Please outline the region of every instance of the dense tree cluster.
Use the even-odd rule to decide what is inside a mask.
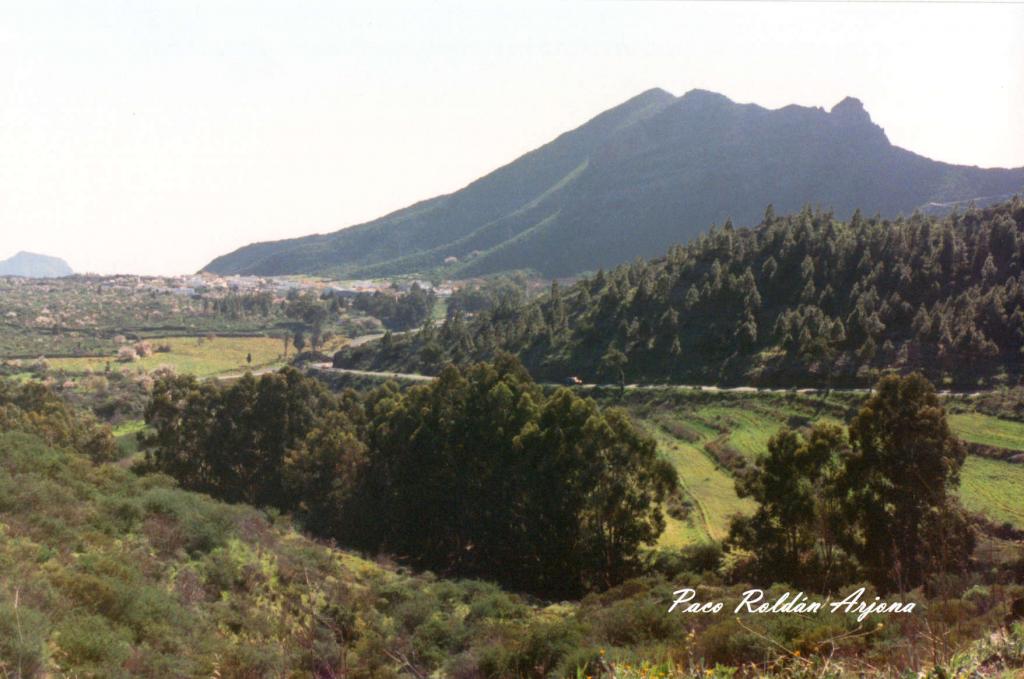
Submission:
[[[222,297],[201,297],[202,308],[204,313],[214,312],[232,319],[239,319],[253,316],[268,317],[273,314],[275,305],[274,295],[266,291],[252,293],[230,293]]]
[[[761,577],[818,589],[832,589],[865,574],[881,591],[907,591],[924,583],[932,573],[965,571],[974,545],[972,533],[954,493],[965,456],[964,446],[951,432],[933,386],[918,373],[906,377],[890,376],[883,378],[845,431],[836,425],[819,424],[804,433],[784,428],[769,441],[767,452],[737,484],[738,492],[759,502],[753,517],[736,517],[731,525],[730,544],[755,554],[755,569]]]
[[[444,369],[439,380],[403,392],[386,385],[361,397],[350,391],[335,397],[316,381],[290,369],[257,378],[248,376],[229,386],[166,375],[156,383],[145,420],[154,430],[148,441],[150,467],[176,477],[184,487],[221,498],[297,512],[311,531],[358,547],[395,554],[416,565],[449,573],[489,578],[526,591],[561,596],[610,587],[636,572],[640,547],[655,542],[664,527],[661,504],[677,483],[672,467],[656,457],[654,441],[636,431],[623,413],[598,407],[564,389],[546,396],[513,357],[501,354],[494,363]]]
[[[176,478],[184,487],[230,501],[292,509],[296,502],[286,488],[282,473],[285,459],[314,428],[323,412],[335,407],[334,400],[320,385],[292,369],[256,379],[250,373],[226,387],[214,381],[201,381],[191,375],[165,375],[157,380],[144,415],[152,430],[145,445],[152,448],[156,468]]]
[[[418,284],[414,283],[408,292],[401,294],[393,294],[379,290],[372,293],[359,293],[351,301],[352,307],[377,318],[390,330],[405,330],[419,326],[431,315],[436,299],[434,291],[421,288]]]
[[[447,300],[447,315],[451,316],[460,313],[467,316],[492,309],[502,304],[516,306],[526,302],[529,285],[528,279],[522,273],[485,279],[477,284],[466,284],[454,290]]]
[[[985,209],[972,208],[941,219],[917,214],[891,221],[854,215],[849,222],[838,222],[830,212],[810,210],[779,218],[769,208],[757,229],[734,229],[729,222],[656,260],[636,262],[586,278],[569,287],[552,286],[550,293],[534,301],[503,300],[469,320],[455,312],[439,327],[430,326],[387,347],[366,346],[341,353],[336,359],[339,365],[435,371],[446,361],[478,361],[500,350],[517,354],[536,377],[560,379],[575,374],[598,380],[621,373],[624,379],[780,384],[872,383],[882,368],[919,369],[931,378],[966,387],[1001,374],[1018,381],[1024,362],[1024,203],[1017,199]]]
[[[292,320],[293,343],[298,351],[302,351],[307,343],[307,334],[310,348],[315,352],[326,338],[323,328],[331,315],[331,308],[323,304],[315,292],[306,294],[290,296],[285,305],[285,315]]]

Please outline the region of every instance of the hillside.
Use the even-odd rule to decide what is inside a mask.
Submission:
[[[936,668],[934,676],[1014,676],[1024,664],[1024,627],[1000,628],[1014,598],[1020,596],[1018,543],[988,538],[975,572],[955,581],[956,608],[919,590],[907,595],[919,606],[914,616],[872,614],[861,622],[856,612],[801,616],[667,614],[666,607],[678,585],[697,586],[712,600],[737,601],[749,586],[716,546],[697,533],[698,544],[653,553],[641,576],[577,600],[552,603],[504,591],[495,584],[397,568],[387,558],[375,561],[309,538],[293,526],[314,527],[301,506],[291,515],[218,501],[138,465],[129,470],[107,427],[40,382],[0,380],[0,608],[0,676],[22,679],[49,677],[455,677],[551,677],[640,678],[863,676],[880,679],[901,671]],[[676,528],[683,530],[688,506],[721,527],[733,467],[710,464],[728,449],[747,456],[762,448],[776,417],[806,413],[812,402],[781,396],[771,403],[747,399],[713,403],[699,393],[694,400],[638,404],[658,425],[659,439],[671,444],[670,462],[682,466],[697,483],[686,485],[693,504],[676,506]],[[346,472],[338,457],[356,449],[334,426],[304,440],[320,452],[308,460],[339,477],[315,494],[324,509],[334,506]],[[288,445],[252,431],[267,411],[240,407],[221,412],[216,419],[248,441]],[[510,395],[501,388],[469,393],[456,376],[449,391],[472,410],[504,419],[507,411],[493,406]],[[498,427],[471,429],[461,423],[451,428],[453,442],[472,436],[466,454],[494,450],[477,442],[509,437]],[[996,495],[1013,498],[1012,483],[994,484],[995,468],[979,473],[973,495],[988,508]],[[417,394],[378,389],[379,415],[398,421],[426,409],[416,405],[403,416],[393,407]],[[218,468],[236,478],[240,438],[218,436]],[[412,426],[417,432],[408,450],[429,455],[438,449],[420,435],[440,428]],[[555,395],[591,429],[593,403],[569,402]],[[476,465],[433,465],[440,472],[472,479]],[[358,418],[364,396],[347,391],[338,402]],[[228,394],[230,403],[256,381],[243,379]],[[484,518],[505,505],[472,502]],[[693,445],[710,447],[714,436],[718,456],[706,459]],[[427,524],[417,515],[402,525],[421,533]],[[307,464],[290,454],[287,475]],[[404,427],[372,426],[374,432],[394,431],[401,440]],[[841,402],[832,402],[825,413],[844,412]],[[528,396],[517,401],[519,410],[533,408]],[[208,411],[187,406],[189,420]],[[773,585],[770,596],[779,596],[788,585]],[[542,464],[540,480],[558,467]],[[278,389],[258,390],[276,402]],[[295,374],[303,392],[312,382]],[[260,378],[266,385],[288,374]],[[441,404],[441,420],[454,412]],[[376,494],[382,511],[390,503]],[[329,423],[344,424],[328,412]],[[562,491],[543,494],[557,500]]]
[[[71,267],[62,259],[55,257],[21,251],[8,259],[0,261],[0,276],[16,276],[34,278],[52,278],[73,275]]]
[[[223,274],[279,274],[318,273],[362,277],[443,269],[447,276],[464,277],[528,268],[547,276],[562,276],[613,266],[638,256],[651,257],[730,218],[738,226],[755,226],[766,205],[773,204],[778,212],[797,211],[805,204],[820,205],[847,219],[857,207],[889,218],[921,210],[944,213],[956,204],[976,199],[980,205],[1004,198],[1024,188],[1024,169],[983,169],[937,162],[892,145],[858,100],[848,97],[829,110],[791,105],[774,111],[754,104],[739,104],[713,92],[694,90],[678,97],[657,88],[644,92],[456,192],[427,200],[379,219],[328,234],[247,246],[211,261],[203,270]]]
[[[808,656],[817,634],[840,635],[827,662],[832,668],[871,668],[892,657],[891,644],[908,633],[897,618],[867,646],[849,635],[861,628],[854,615],[833,616],[797,627],[771,621],[767,638],[747,636],[732,617],[665,615],[675,581],[654,574],[578,602],[547,605],[479,581],[441,579],[428,573],[416,575],[315,542],[296,531],[287,518],[180,489],[168,475],[138,474],[110,461],[116,453],[108,430],[84,412],[72,410],[42,384],[0,381],[0,601],[0,675],[20,679],[59,676],[98,677],[407,677],[448,676],[465,678],[576,676],[685,678],[710,675],[713,664],[775,658],[763,676],[805,676],[777,650],[792,646]],[[1010,637],[974,648],[951,661],[951,667],[1019,667],[1020,627]],[[998,585],[957,634],[958,647],[998,626]],[[678,559],[673,573],[690,581],[702,562],[698,553]],[[710,585],[719,596],[737,599],[744,585]],[[759,616],[744,616],[749,626]]]
[[[504,350],[518,355],[536,378],[560,381],[573,374],[590,381],[669,382],[774,386],[870,385],[882,370],[921,370],[938,384],[967,389],[1000,382],[1015,384],[1024,372],[1020,349],[1024,328],[1024,200],[1009,202],[939,218],[922,215],[893,221],[863,218],[858,212],[846,223],[827,212],[805,210],[782,218],[769,211],[756,229],[719,228],[655,260],[634,262],[560,288],[534,302],[503,299],[471,318],[456,312],[443,325],[340,352],[334,359],[337,367],[434,373],[445,361],[476,361]]]

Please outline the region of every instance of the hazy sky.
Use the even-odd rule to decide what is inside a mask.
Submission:
[[[216,256],[247,243],[335,230],[459,187],[647,88],[660,86],[678,95],[696,86],[773,108],[792,103],[829,108],[848,94],[859,97],[893,143],[939,160],[985,166],[1024,166],[1024,4],[623,3],[465,4],[430,3],[345,6],[335,2],[90,1],[0,0],[0,259],[22,249],[62,256],[78,271],[156,273],[193,272]]]

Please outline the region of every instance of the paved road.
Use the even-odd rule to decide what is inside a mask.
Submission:
[[[713,385],[669,384],[649,384],[633,383],[625,385],[625,390],[636,391],[678,390],[701,391],[711,393],[758,394],[785,394],[793,392],[805,395],[823,394],[827,390],[818,388],[767,388],[748,386],[724,387]],[[421,374],[339,368],[335,368],[329,363],[309,364],[309,368],[330,373],[346,374],[383,379],[392,379],[401,381],[422,382],[434,380],[435,376]],[[832,388],[828,393],[863,395],[869,394],[872,390],[867,388]],[[987,392],[982,391],[968,392],[955,392],[944,390],[939,392],[939,396],[958,396],[968,398],[975,398]],[[620,385],[612,384],[582,383],[574,387],[581,389],[617,389]],[[540,383],[548,387],[565,386],[561,383]]]
[[[309,369],[323,372],[361,376],[404,381],[424,382],[433,380],[437,377],[422,374],[374,371],[351,369],[335,368],[329,363],[312,363],[307,365]]]
[[[715,385],[671,384],[648,384],[634,383],[625,385],[625,390],[680,390],[701,391],[711,393],[736,393],[786,394],[794,391],[799,394],[812,395],[825,393],[826,389],[814,388],[766,388],[750,386],[722,387]],[[366,377],[414,382],[428,382],[436,377],[423,374],[336,368],[330,363],[312,363],[307,365],[307,369]],[[380,339],[384,333],[377,333],[364,335],[351,339],[345,346],[359,346]],[[828,393],[863,395],[870,394],[871,388],[832,388]],[[982,391],[968,392],[954,392],[947,390],[941,390],[939,396],[958,396],[968,398],[975,398],[987,392]],[[620,385],[612,384],[582,383],[574,387],[582,389],[616,389]],[[280,366],[260,369],[252,372],[256,376],[278,370]],[[237,379],[242,374],[217,375],[217,379]],[[541,383],[550,387],[565,385],[560,383]],[[415,331],[403,331],[392,334],[399,335]]]
[[[377,333],[375,334],[369,334],[360,336],[352,339],[343,346],[352,347],[359,346],[381,338],[385,335],[382,333]]]
[[[722,387],[711,385],[663,384],[648,384],[634,383],[625,385],[625,390],[659,390],[672,389],[705,391],[711,393],[787,393],[791,390],[779,388],[759,388],[750,386]],[[435,376],[421,374],[339,368],[335,368],[329,363],[308,364],[310,368],[325,372],[378,378],[420,382],[434,380]],[[619,389],[619,384],[581,383],[572,387],[582,389]],[[832,393],[869,393],[869,389],[833,389]],[[823,389],[802,388],[796,389],[797,393],[810,394],[823,392]],[[542,382],[542,386],[567,386],[561,383]]]

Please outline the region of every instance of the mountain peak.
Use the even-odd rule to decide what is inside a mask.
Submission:
[[[838,103],[831,109],[830,114],[842,120],[851,122],[868,123],[872,123],[870,116],[864,106],[862,101],[854,97],[847,96]]]
[[[693,103],[710,104],[724,104],[733,103],[729,98],[722,94],[705,89],[695,88],[688,91],[680,97],[680,100]]]
[[[635,97],[637,99],[651,99],[660,100],[668,98],[673,99],[676,97],[665,89],[658,87],[654,87],[645,90]]]
[[[935,162],[891,145],[857,98],[845,98],[830,110],[793,105],[773,110],[754,103],[736,103],[720,93],[696,88],[677,98],[661,89],[648,89],[454,193],[432,199],[365,224],[325,235],[246,247],[212,261],[205,269],[216,273],[269,275],[314,273],[353,278],[436,272],[447,277],[466,278],[529,268],[549,278],[615,266],[636,256],[654,256],[699,234],[710,223],[722,224],[730,215],[736,226],[756,226],[770,202],[778,212],[795,212],[810,203],[829,207],[842,219],[858,209],[887,216],[909,213],[922,204],[1017,192],[1024,186],[1024,170],[984,170]]]

